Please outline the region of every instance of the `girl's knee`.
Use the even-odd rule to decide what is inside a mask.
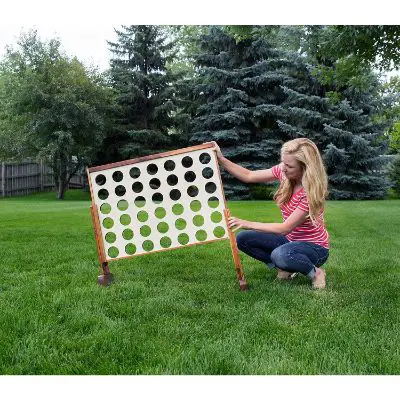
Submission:
[[[286,251],[280,247],[278,247],[272,251],[271,256],[272,263],[277,267],[280,268],[284,268],[288,267],[288,255]]]
[[[247,242],[253,238],[254,238],[254,232],[253,232],[249,230],[245,230],[238,233],[236,237],[236,240],[238,248],[242,250],[246,245]]]
[[[248,231],[240,231],[236,236],[236,242],[239,249],[242,249],[245,244],[248,238],[248,234],[247,236]]]

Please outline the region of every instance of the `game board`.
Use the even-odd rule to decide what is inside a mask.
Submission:
[[[87,169],[92,201],[91,211],[99,258],[103,273],[99,278],[99,284],[108,285],[112,280],[108,265],[109,261],[219,240],[229,239],[241,289],[246,290],[247,286],[238,255],[235,238],[227,223],[229,212],[227,208],[216,155],[212,144],[200,145]]]

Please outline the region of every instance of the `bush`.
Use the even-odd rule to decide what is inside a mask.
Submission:
[[[251,185],[250,190],[251,198],[254,200],[268,200],[273,199],[273,196],[277,188],[277,184],[253,184],[255,185]]]
[[[389,177],[392,182],[392,188],[394,192],[397,196],[400,196],[400,153],[398,153],[389,167]]]

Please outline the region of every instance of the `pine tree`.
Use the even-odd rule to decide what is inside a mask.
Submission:
[[[308,100],[308,94],[303,94],[309,103],[320,103],[320,107],[326,108],[324,100],[318,97],[306,66],[299,56],[276,49],[263,38],[247,39],[237,42],[220,28],[214,27],[201,39],[201,48],[203,52],[195,58],[200,72],[194,92],[201,104],[193,121],[191,141],[195,143],[216,140],[226,156],[234,162],[252,170],[268,168],[279,162],[281,145],[286,141],[299,136],[310,136],[310,128],[316,122],[328,122],[319,113],[311,109],[307,110],[297,107],[288,108],[287,100],[289,91],[295,88],[314,93]],[[230,198],[244,199],[250,197],[249,186],[243,184],[222,170],[226,195]]]
[[[218,142],[226,156],[234,162],[251,169],[266,168],[278,162],[282,139],[276,129],[276,116],[286,112],[280,105],[284,96],[278,85],[288,82],[291,78],[280,70],[287,63],[279,58],[279,53],[261,40],[256,41],[244,40],[238,43],[220,28],[212,27],[201,39],[200,46],[202,53],[196,56],[196,63],[199,68],[199,74],[193,91],[195,100],[200,102],[192,126],[191,143],[198,143],[214,140]],[[225,192],[228,198],[246,199],[250,197],[249,188],[222,170]]]
[[[324,149],[324,158],[327,168],[330,186],[330,197],[334,199],[377,199],[384,198],[389,187],[389,183],[386,176],[386,169],[387,159],[384,155],[387,149],[387,143],[382,141],[384,130],[377,124],[372,123],[368,115],[361,110],[352,108],[349,100],[342,100],[331,112],[337,119],[336,124],[325,125],[324,132],[326,134],[325,143],[329,142]]]
[[[117,90],[119,107],[114,129],[109,135],[105,143],[109,158],[114,160],[144,155],[165,150],[173,146],[170,129],[173,124],[172,114],[175,108],[173,96],[173,84],[175,77],[166,67],[166,63],[172,59],[174,55],[173,50],[174,44],[168,40],[161,26],[131,25],[115,31],[117,35],[117,42],[108,42],[111,51],[115,57],[111,61],[110,73],[112,86]]]
[[[301,86],[295,90],[283,88],[288,97],[285,103],[290,112],[287,125],[279,121],[281,129],[285,129],[299,135],[306,136],[315,142],[322,152],[327,170],[329,181],[330,199],[375,199],[382,198],[386,195],[389,185],[385,175],[387,160],[384,155],[388,146],[384,139],[384,125],[374,121],[372,117],[379,106],[379,101],[374,92],[378,84],[377,77],[366,71],[364,78],[369,80],[368,89],[363,90],[359,88],[349,87],[342,90],[339,94],[344,100],[309,95],[310,87]],[[324,88],[316,84],[316,92],[325,92]],[[309,93],[301,93],[305,88]]]
[[[380,138],[383,132],[370,121],[374,107],[366,107],[372,101],[371,93],[358,93],[352,96],[353,105],[347,100],[333,102],[327,89],[313,76],[311,66],[305,63],[305,59],[297,54],[275,49],[263,38],[244,39],[238,43],[220,28],[214,27],[200,39],[202,52],[196,58],[199,74],[194,90],[194,99],[200,102],[192,126],[191,142],[196,143],[214,140],[219,143],[225,155],[234,162],[250,169],[267,168],[279,162],[279,149],[285,141],[298,137],[307,137],[315,142],[324,156],[328,170],[332,198],[378,198],[383,196],[387,186],[382,176],[383,148]],[[225,191],[228,197],[241,199],[250,197],[249,188],[223,171]]]

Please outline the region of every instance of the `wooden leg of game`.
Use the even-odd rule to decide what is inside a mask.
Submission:
[[[229,222],[228,220],[230,216],[230,212],[228,209],[224,209],[224,213],[228,230],[228,234],[230,241],[233,258],[235,265],[237,277],[239,282],[240,290],[245,291],[249,290],[248,289],[248,284],[245,278],[238,251],[235,235],[229,227]]]
[[[94,231],[97,247],[99,261],[101,270],[104,273],[98,276],[98,284],[102,286],[107,286],[111,284],[113,280],[113,276],[110,272],[107,260],[106,259],[105,252],[101,236],[100,222],[96,206],[94,205],[90,206],[91,212]]]
[[[113,274],[110,273],[109,267],[107,262],[105,262],[101,264],[101,267],[103,271],[103,274],[98,276],[98,284],[102,286],[108,286],[112,283],[114,279]]]

